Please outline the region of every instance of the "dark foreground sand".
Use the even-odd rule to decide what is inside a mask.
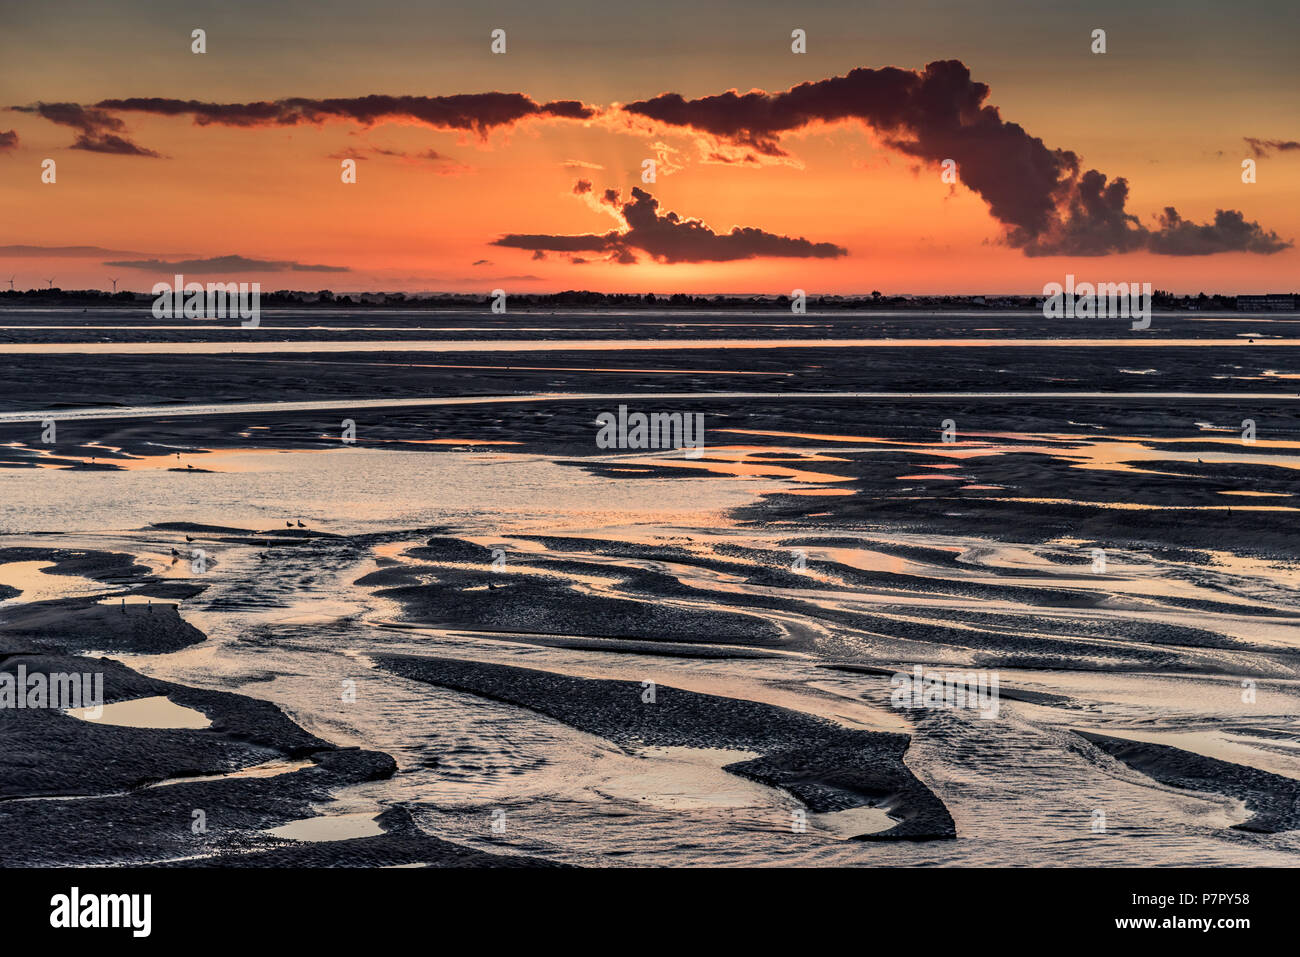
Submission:
[[[476,851],[434,838],[415,828],[404,808],[393,806],[377,820],[386,833],[378,836],[304,845],[263,834],[269,828],[313,816],[313,809],[343,787],[390,776],[397,770],[392,758],[380,752],[339,748],[301,729],[270,703],[242,695],[199,689],[149,678],[109,658],[75,655],[88,646],[121,652],[159,653],[204,640],[204,636],[177,616],[175,604],[100,606],[92,599],[68,599],[20,606],[0,623],[0,670],[14,675],[91,674],[102,680],[105,704],[159,696],[208,716],[212,726],[203,729],[137,728],[85,721],[54,708],[0,709],[0,866],[184,863],[225,866],[374,866],[421,863],[442,866],[511,866],[543,862]],[[57,562],[55,570],[137,587],[122,594],[146,594],[176,586],[130,573],[147,571],[116,554],[50,550],[39,556],[26,549],[16,561],[37,557]],[[238,778],[238,771],[276,762],[306,762],[306,767],[267,777]]]
[[[907,735],[849,730],[813,716],[757,702],[657,686],[654,703],[644,702],[641,682],[588,679],[516,667],[436,658],[382,655],[375,658],[380,665],[404,677],[525,707],[624,746],[675,746],[759,751],[761,757],[726,765],[725,770],[787,791],[814,812],[829,812],[870,805],[885,808],[899,823],[890,829],[860,837],[869,840],[929,840],[955,837],[955,824],[941,802],[902,763],[908,744]]]
[[[1120,761],[1164,784],[1183,789],[1223,794],[1242,800],[1255,815],[1245,822],[1233,825],[1238,830],[1265,833],[1273,833],[1300,828],[1300,781],[1165,745],[1135,741],[1084,731],[1075,731],[1079,736]]]

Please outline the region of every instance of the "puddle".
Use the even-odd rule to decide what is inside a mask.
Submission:
[[[311,843],[337,841],[376,836],[385,833],[376,820],[377,814],[372,811],[328,816],[320,816],[296,821],[265,831],[266,834],[284,839]]]
[[[776,464],[767,464],[761,461],[718,461],[705,457],[698,459],[681,460],[673,459],[662,459],[627,461],[622,464],[631,466],[644,465],[685,469],[740,478],[783,478],[798,482],[821,483],[852,482],[853,477],[804,470]]]
[[[810,822],[819,829],[825,830],[843,839],[849,839],[863,835],[883,832],[897,825],[898,821],[893,818],[882,808],[871,806],[866,806],[835,812],[808,815]]]
[[[276,760],[248,767],[237,771],[221,774],[171,778],[146,785],[132,790],[110,794],[40,795],[4,799],[13,802],[50,801],[54,802],[98,800],[108,797],[122,797],[153,789],[176,785],[253,778],[269,778],[315,766],[311,760],[293,761]]]
[[[92,717],[91,712],[100,712],[99,708],[68,709],[65,713],[77,718],[98,723],[126,727],[157,729],[199,729],[211,727],[211,720],[201,712],[175,704],[162,695],[103,705],[100,717]]]
[[[666,746],[639,749],[635,765],[610,780],[601,781],[596,790],[608,797],[638,801],[669,809],[766,807],[782,803],[783,796],[776,790],[722,770],[723,766],[757,757],[759,753],[725,749]]]
[[[0,583],[20,590],[22,594],[8,600],[16,602],[36,602],[75,597],[82,597],[110,590],[111,586],[76,575],[47,575],[44,570],[56,567],[54,563],[40,560],[0,563]]]
[[[181,784],[276,777],[316,766],[312,760],[304,759],[296,761],[275,760],[251,766],[232,772],[221,774],[176,778],[158,782],[150,787],[162,787]]]

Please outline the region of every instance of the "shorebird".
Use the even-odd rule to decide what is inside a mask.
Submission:
[[[187,542],[192,542],[195,540],[190,536],[186,535],[185,538]]]
[[[258,555],[259,560],[265,560],[269,556],[264,552],[259,552]]]
[[[187,469],[192,470],[193,468],[192,464],[187,464],[186,467]]]
[[[290,527],[290,528],[294,527],[292,522],[288,521],[286,521],[286,527]]]
[[[175,557],[179,557],[179,553],[173,546],[171,549],[171,554],[175,559]]]
[[[307,527],[300,521],[302,520],[298,520],[297,523],[297,527],[303,528]]]

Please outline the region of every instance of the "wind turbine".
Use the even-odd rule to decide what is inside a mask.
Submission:
[[[51,277],[47,279],[48,287],[46,287],[52,290],[52,284],[54,280],[54,277]]]
[[[10,291],[14,291],[14,281],[16,277],[12,276],[7,280],[10,286]]]
[[[118,278],[110,277],[110,281],[112,282],[113,286],[113,293],[115,294],[117,290],[116,289]]]

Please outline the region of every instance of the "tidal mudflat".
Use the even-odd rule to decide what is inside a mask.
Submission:
[[[0,675],[98,674],[104,709],[0,708],[0,853],[5,864],[617,866],[633,865],[1296,864],[1300,776],[1299,413],[1297,317],[1160,317],[1145,334],[1056,326],[1032,314],[807,316],[526,314],[489,320],[460,313],[270,315],[253,352],[221,349],[242,330],[153,330],[129,316],[74,312],[0,316],[0,658]],[[597,447],[598,414],[631,411],[703,415],[702,450]],[[918,669],[997,678],[995,707],[931,706],[900,696],[900,680]],[[879,343],[898,337],[935,343],[921,350]]]

